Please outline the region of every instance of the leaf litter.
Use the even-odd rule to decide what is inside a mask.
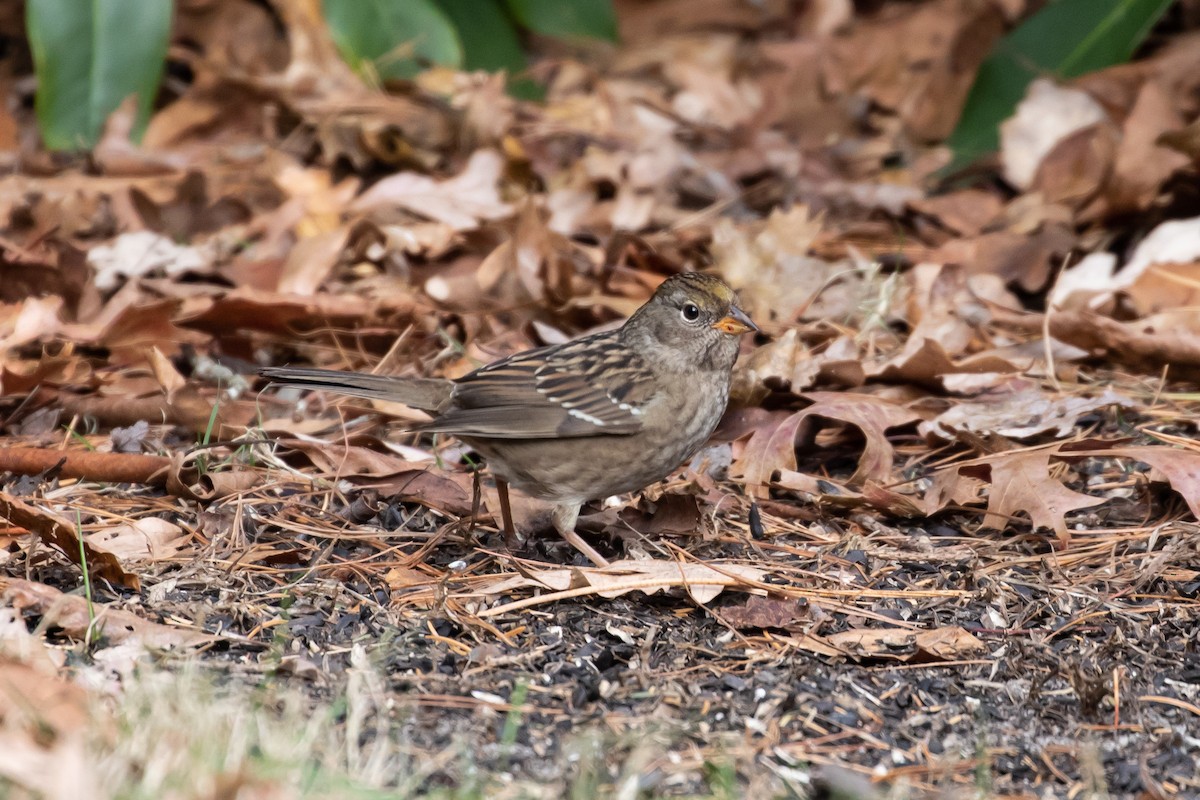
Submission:
[[[73,759],[81,775],[98,762],[81,740],[86,704],[135,692],[132,666],[180,653],[234,685],[288,684],[313,706],[344,689],[377,722],[388,708],[415,708],[402,745],[429,763],[418,786],[468,786],[463,763],[442,757],[456,740],[527,793],[559,797],[580,778],[571,729],[609,737],[595,767],[607,787],[631,769],[650,793],[702,792],[705,763],[731,762],[741,792],[779,794],[809,781],[881,798],[884,784],[919,797],[976,791],[982,774],[996,795],[1190,796],[1200,792],[1192,731],[1199,716],[1200,458],[1197,454],[1196,159],[1185,147],[1195,116],[1195,31],[1176,18],[1138,61],[1061,84],[1037,81],[1005,132],[995,179],[940,192],[934,177],[979,59],[1027,3],[809,3],[793,19],[783,4],[617,3],[625,44],[610,53],[559,53],[538,70],[548,83],[543,106],[510,99],[498,77],[430,71],[413,83],[370,90],[339,60],[313,3],[221,1],[180,7],[179,75],[164,90],[143,143],[130,143],[118,110],[91,165],[53,161],[22,136],[22,167],[0,181],[0,545],[2,680],[42,707],[57,736],[48,741],[27,718],[1,715],[0,776],[49,796],[71,796],[40,764]],[[736,286],[764,332],[741,353],[732,407],[711,448],[662,484],[589,510],[580,527],[615,563],[597,570],[540,528],[537,504],[519,504],[520,538],[505,541],[470,451],[454,441],[407,433],[418,413],[392,404],[260,390],[254,367],[277,362],[450,378],[509,353],[620,323],[670,272],[712,268]],[[33,131],[26,81],[8,82],[0,129]],[[665,729],[662,751],[647,757],[637,742]],[[508,740],[495,714],[521,715]],[[379,786],[401,786],[398,771],[378,770]]]

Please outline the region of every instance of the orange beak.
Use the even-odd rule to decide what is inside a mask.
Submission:
[[[751,319],[738,306],[732,306],[728,315],[712,324],[713,328],[727,334],[738,335],[752,331],[757,332],[759,329]]]

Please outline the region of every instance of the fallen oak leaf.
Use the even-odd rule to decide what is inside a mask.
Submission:
[[[1072,491],[1049,475],[1049,460],[1053,453],[1048,450],[1004,453],[988,459],[991,467],[991,486],[983,527],[998,530],[1004,530],[1013,516],[1023,512],[1028,514],[1034,528],[1046,528],[1055,531],[1060,547],[1067,547],[1071,539],[1064,516],[1069,512],[1102,504],[1106,499]]]
[[[989,354],[980,354],[956,360],[950,357],[941,343],[933,339],[923,338],[915,340],[910,338],[904,352],[881,366],[867,371],[867,375],[879,381],[911,383],[934,388],[941,392],[946,389],[944,379],[951,374],[1011,374],[1021,372],[1021,368],[1005,358]]]
[[[1135,459],[1149,465],[1156,471],[1162,474],[1170,485],[1184,500],[1195,517],[1200,521],[1200,451],[1166,447],[1143,446],[1141,447],[1128,447],[1117,450],[1116,455]]]
[[[731,475],[745,484],[751,493],[762,492],[776,471],[797,471],[796,440],[801,434],[801,425],[812,416],[853,425],[862,432],[865,442],[858,466],[852,477],[845,482],[850,485],[861,485],[870,480],[886,484],[891,477],[894,451],[886,436],[886,430],[922,420],[922,415],[888,401],[866,394],[831,392],[807,392],[800,397],[813,401],[813,405],[787,416],[780,422],[771,424],[780,417],[773,415],[755,429],[741,456],[731,469]]]
[[[804,493],[818,500],[822,506],[853,509],[867,506],[898,517],[913,517],[926,516],[938,510],[937,506],[931,510],[921,498],[895,492],[871,481],[867,482],[861,491],[856,491],[838,482],[805,473],[783,470],[778,480],[773,485],[782,488]]]
[[[433,462],[410,461],[369,446],[352,444],[356,440],[373,444],[377,441],[367,437],[360,439],[351,439],[345,444],[305,438],[291,438],[277,440],[280,447],[304,458],[325,476],[345,481],[361,488],[373,489],[402,502],[414,502],[449,515],[461,517],[473,511],[473,477],[470,473],[442,471]]]
[[[471,230],[477,228],[481,221],[501,219],[512,215],[513,207],[502,200],[498,187],[505,165],[504,156],[493,150],[479,150],[472,154],[462,172],[442,181],[414,172],[401,172],[384,178],[360,195],[350,206],[351,210],[362,212],[399,207],[431,220],[444,223],[457,230]]]
[[[857,469],[847,483],[860,486],[868,480],[885,482],[891,477],[894,451],[885,434],[888,429],[920,421],[921,415],[891,402],[869,395],[832,392],[809,392],[801,395],[815,404],[797,413],[806,416],[815,416],[852,425],[860,429],[865,439],[864,449]]]

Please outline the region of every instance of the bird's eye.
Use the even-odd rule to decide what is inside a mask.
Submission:
[[[688,321],[694,321],[698,319],[700,315],[700,310],[695,304],[688,304],[682,307],[681,312],[684,319]]]

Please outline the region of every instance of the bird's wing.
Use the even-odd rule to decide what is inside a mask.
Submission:
[[[617,340],[611,331],[568,343],[527,351],[484,367],[456,381],[451,403],[442,415],[421,429],[502,439],[559,438],[633,434],[641,430],[643,406],[653,394],[652,374],[643,359],[625,349],[608,346]]]

